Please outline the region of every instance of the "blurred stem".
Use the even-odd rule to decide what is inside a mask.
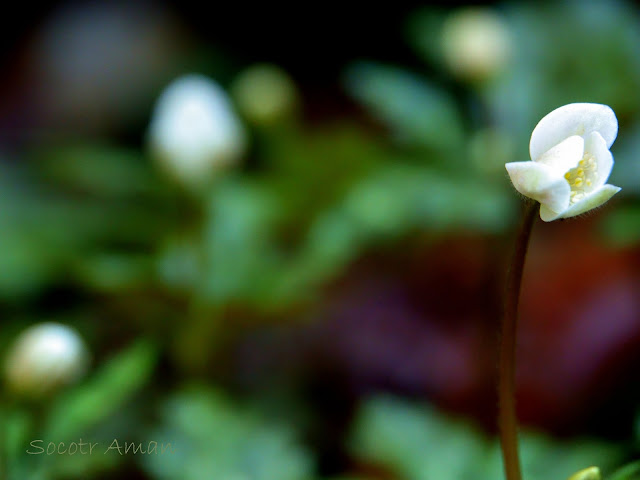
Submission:
[[[508,272],[501,335],[499,369],[499,424],[501,447],[506,480],[521,480],[521,474],[518,447],[518,429],[516,412],[515,391],[516,356],[516,341],[518,309],[524,267],[529,241],[537,210],[537,202],[527,201],[524,207],[522,221],[517,236],[511,264]]]
[[[207,277],[206,273],[211,266],[210,254],[206,243],[208,238],[207,230],[210,211],[211,191],[217,187],[215,181],[195,193],[193,191],[185,203],[185,224],[183,228],[190,232],[189,236],[196,239],[196,256],[200,270],[194,286],[187,300],[187,319],[174,343],[174,349],[180,366],[191,375],[207,375],[211,373],[212,365],[212,358],[220,347],[221,339],[221,322],[222,310],[218,302],[211,300],[206,292]]]

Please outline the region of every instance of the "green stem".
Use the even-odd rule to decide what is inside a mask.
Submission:
[[[524,265],[530,237],[537,211],[538,202],[527,202],[524,208],[522,222],[517,236],[511,264],[508,274],[507,281],[500,347],[499,374],[499,415],[498,420],[501,445],[506,480],[521,480],[521,474],[518,447],[518,430],[515,399],[516,343],[518,309]]]

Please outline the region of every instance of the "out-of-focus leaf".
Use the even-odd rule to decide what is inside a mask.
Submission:
[[[376,171],[356,185],[345,201],[345,210],[353,222],[369,236],[398,236],[411,229],[422,228],[431,232],[466,228],[490,232],[499,232],[507,228],[513,216],[513,198],[506,191],[491,183],[487,183],[474,178],[465,179],[455,178],[436,171],[419,167],[396,164]]]
[[[120,414],[124,405],[149,379],[157,356],[155,347],[146,341],[141,341],[110,360],[86,382],[55,398],[52,404],[47,406],[47,418],[43,429],[38,432],[30,431],[32,440],[41,440],[34,447],[26,437],[24,425],[19,424],[13,429],[16,440],[20,442],[20,451],[13,452],[14,466],[15,476],[9,478],[31,478],[45,480],[64,478],[83,478],[113,467],[123,460],[121,456],[104,454],[106,447],[99,442],[95,442],[97,450],[90,452],[88,445],[96,440],[89,436],[102,423]],[[32,455],[25,453],[29,449],[36,452],[38,447],[44,448],[47,453]],[[75,454],[68,453],[67,448],[75,448]],[[57,448],[62,448],[66,452],[61,452]],[[55,444],[55,453],[51,450]]]
[[[521,452],[524,475],[533,480],[542,480],[550,478],[565,478],[588,465],[597,465],[604,471],[608,471],[622,459],[623,452],[621,446],[594,439],[582,438],[574,438],[561,441],[555,440],[545,435],[526,433],[521,437]]]
[[[607,477],[607,480],[636,480],[640,479],[640,461],[636,461],[626,465],[617,470],[609,477]]]
[[[145,341],[140,341],[110,360],[86,382],[82,384],[58,398],[50,410],[48,423],[45,428],[42,438],[61,439],[77,437],[104,420],[117,411],[136,393],[148,382],[151,375],[156,361],[157,353],[155,347]]]
[[[275,197],[267,190],[254,183],[231,180],[219,185],[209,203],[203,241],[203,253],[205,273],[203,292],[208,298],[216,300],[256,299],[270,282],[278,264],[278,254],[274,244],[275,226],[278,219],[278,209]]]
[[[150,259],[144,256],[138,255],[100,254],[80,259],[75,266],[75,272],[82,284],[103,291],[120,291],[138,286],[149,280],[151,273]]]
[[[194,236],[185,235],[180,237],[171,238],[167,239],[158,254],[156,261],[156,271],[162,283],[171,288],[178,290],[191,291],[196,285],[199,279],[201,272],[201,265],[198,254],[198,239]]]
[[[115,468],[119,463],[123,461],[122,457],[114,452],[105,454],[106,447],[102,445],[99,451],[95,451],[91,454],[57,455],[52,465],[45,465],[41,471],[44,478],[63,479],[74,479],[83,480],[89,478],[96,478],[101,474]]]
[[[484,479],[482,466],[490,448],[487,440],[469,426],[459,421],[454,421],[443,416],[430,407],[413,405],[398,399],[387,397],[378,397],[370,400],[363,406],[356,417],[350,442],[350,448],[357,457],[388,468],[397,475],[399,479],[414,480],[445,480]]]
[[[305,480],[313,477],[313,462],[307,450],[297,443],[294,433],[288,428],[268,421],[258,415],[252,410],[236,405],[220,392],[202,387],[193,387],[173,395],[164,405],[161,425],[148,437],[172,444],[174,453],[145,458],[141,456],[137,458],[145,469],[155,478],[161,480],[199,480],[203,478],[244,478],[254,480]]]
[[[33,417],[26,410],[6,408],[0,408],[0,426],[3,436],[0,440],[0,467],[6,474],[7,478],[12,479],[26,478],[23,466],[19,461],[24,451],[24,447],[29,441],[29,433],[33,425]]]
[[[387,153],[384,143],[360,126],[345,122],[334,125],[318,127],[310,131],[291,129],[276,132],[262,139],[263,159],[268,168],[266,184],[280,199],[279,206],[287,218],[294,222],[305,224],[318,212],[333,204],[359,178],[374,166],[387,160]]]
[[[157,193],[161,193],[161,184],[144,158],[139,151],[113,147],[101,146],[96,146],[85,144],[43,149],[35,155],[41,160],[36,164],[39,168],[39,174],[45,176],[48,182],[53,182],[64,188],[112,198]]]
[[[568,480],[601,480],[602,478],[601,473],[598,467],[592,466],[581,470],[575,473],[568,478]]]
[[[48,282],[60,261],[59,254],[47,235],[43,233],[38,221],[39,216],[43,214],[44,203],[39,201],[39,193],[28,184],[23,171],[0,163],[0,233],[0,296],[13,299],[35,292]]]
[[[336,274],[356,256],[360,249],[362,240],[361,233],[358,228],[344,212],[338,209],[332,209],[317,216],[309,229],[308,233],[301,246],[296,267],[311,283],[324,280],[331,276]],[[305,282],[299,282],[298,285],[305,285]]]
[[[58,265],[58,260],[55,254],[47,250],[47,245],[25,232],[21,232],[15,229],[5,229],[0,237],[0,296],[12,298],[30,294],[42,288],[51,278]]]
[[[63,278],[68,282],[67,272],[74,266],[80,268],[83,263],[87,276],[96,275],[98,263],[88,265],[85,255],[90,251],[92,256],[106,258],[96,252],[108,244],[110,249],[115,245],[152,245],[169,222],[167,215],[155,207],[147,209],[144,205],[83,199],[79,201],[37,186],[25,173],[24,169],[0,165],[0,267],[0,297],[15,300],[38,292]],[[136,265],[120,263],[119,275],[123,275],[125,267],[131,273]],[[114,275],[116,271],[107,272],[103,267],[102,274]]]
[[[412,480],[496,480],[504,478],[499,447],[495,441],[488,438],[461,420],[448,417],[426,405],[420,405],[388,397],[379,397],[368,400],[361,408],[355,420],[349,445],[351,450],[357,458],[388,469],[401,479]],[[535,480],[562,479],[589,464],[596,464],[607,470],[621,458],[621,448],[600,441],[583,439],[559,442],[542,435],[522,434],[521,439],[521,453],[524,478]]]
[[[396,140],[409,145],[425,146],[434,149],[453,151],[460,146],[463,136],[461,119],[453,100],[446,91],[430,83],[425,79],[396,67],[366,62],[353,64],[347,71],[345,82],[348,93],[370,110],[372,114],[388,127]]]

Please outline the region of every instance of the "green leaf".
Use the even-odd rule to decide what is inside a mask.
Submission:
[[[88,381],[57,398],[49,413],[49,421],[44,430],[43,438],[52,439],[70,439],[79,437],[89,429],[106,420],[119,409],[148,382],[151,375],[156,361],[157,353],[155,347],[145,341],[140,341],[107,362]]]
[[[202,238],[205,276],[201,293],[207,298],[216,301],[224,301],[241,299],[256,301],[268,286],[278,267],[278,254],[274,241],[279,209],[277,201],[273,194],[258,183],[232,179],[219,184],[208,204],[205,228]]]
[[[297,442],[294,432],[288,427],[265,419],[254,410],[238,405],[221,392],[203,387],[193,386],[172,396],[163,407],[161,425],[148,436],[159,442],[170,442],[174,448],[174,454],[136,457],[153,478],[161,480],[200,480],[204,478],[244,478],[254,480],[303,480],[312,478],[313,463],[308,451]]]
[[[421,146],[450,151],[460,146],[463,137],[462,122],[454,100],[447,92],[423,78],[396,67],[367,62],[353,64],[347,71],[345,81],[346,88],[349,94],[361,103],[378,119],[388,127],[396,140],[409,145]]]
[[[152,273],[152,267],[150,259],[145,255],[127,254],[103,253],[79,259],[74,266],[74,270],[82,285],[89,286],[100,291],[115,292],[122,292],[128,289],[134,288],[150,280]]]
[[[607,480],[640,480],[640,461],[636,461],[622,467],[614,472]]]
[[[369,237],[397,236],[405,233],[411,229],[422,228],[434,231],[462,228],[469,228],[481,231],[498,232],[507,227],[514,214],[513,195],[491,183],[484,182],[476,178],[460,179],[426,167],[396,164],[378,169],[355,186],[345,200],[345,211],[354,223]]]
[[[415,403],[391,397],[374,397],[366,402],[359,410],[352,429],[349,446],[356,458],[387,469],[403,480],[487,480],[504,478],[499,445],[496,440],[491,439],[477,430],[468,422],[447,416],[428,405]],[[586,465],[597,464],[607,470],[621,458],[620,448],[604,442],[588,439],[576,438],[569,441],[558,441],[543,435],[525,432],[521,436],[520,446],[524,479],[533,480],[564,479]]]
[[[112,198],[119,197],[129,197],[146,194],[159,193],[162,185],[154,174],[148,162],[139,151],[119,147],[84,144],[77,144],[58,147],[54,146],[36,152],[36,158],[41,161],[36,164],[39,168],[38,173],[44,176],[47,180],[67,189],[89,193]]]

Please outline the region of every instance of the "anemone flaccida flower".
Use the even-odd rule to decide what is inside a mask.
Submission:
[[[506,168],[514,186],[521,194],[540,202],[540,218],[547,222],[561,218],[569,218],[583,213],[602,205],[621,189],[606,183],[613,166],[613,157],[609,149],[616,138],[618,129],[618,122],[612,109],[606,105],[587,103],[574,103],[560,107],[544,117],[533,130],[530,143],[531,161],[506,163]]]

